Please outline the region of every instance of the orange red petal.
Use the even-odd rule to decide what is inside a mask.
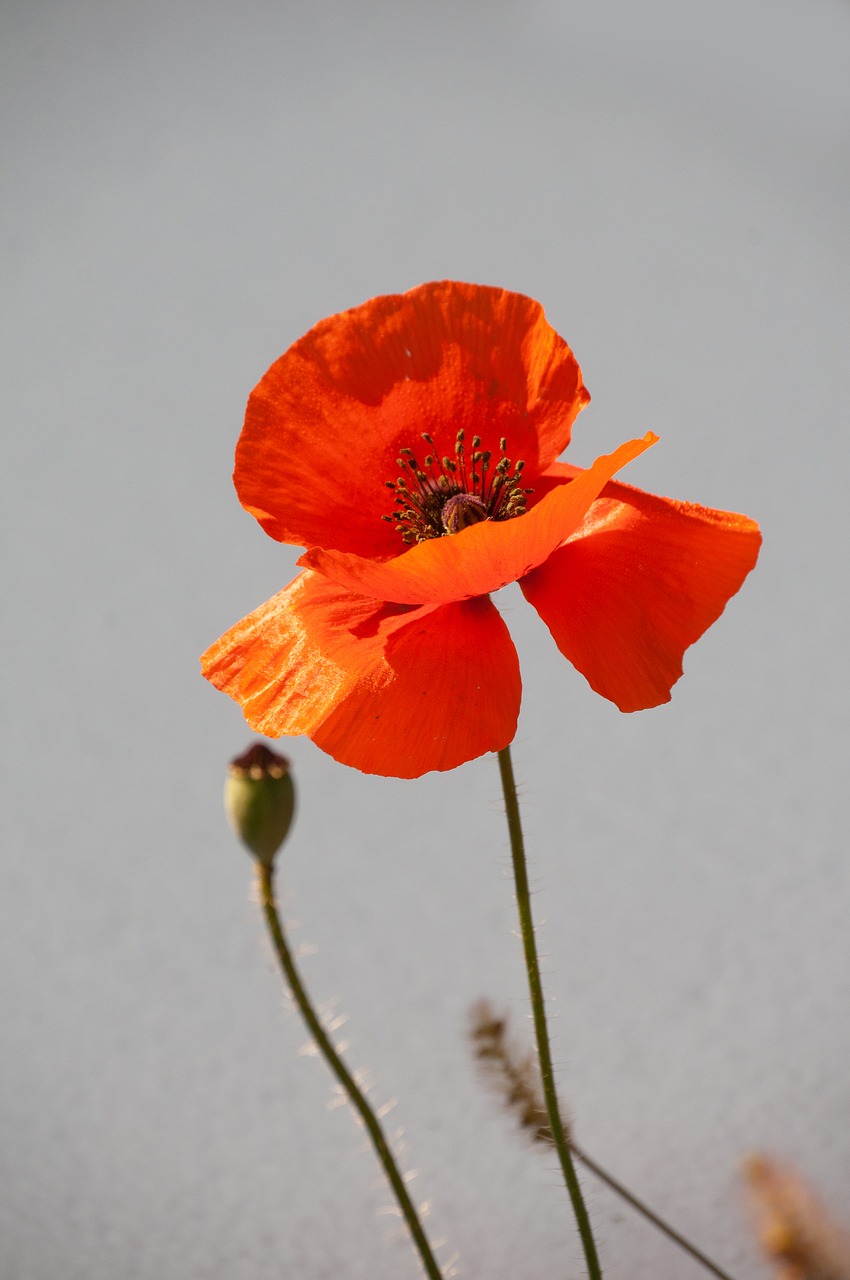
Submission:
[[[502,750],[514,737],[522,692],[517,657],[506,626],[488,598],[409,610],[352,594],[319,575],[305,571],[283,591],[227,632],[202,658],[202,672],[216,686],[239,702],[251,727],[266,735],[306,734],[337,760],[370,773],[411,778],[432,770],[447,770],[488,751]]]
[[[398,603],[442,603],[488,594],[520,578],[542,563],[581,523],[594,500],[615,473],[658,440],[649,432],[643,439],[626,442],[610,455],[601,455],[591,468],[579,473],[573,483],[553,485],[541,500],[523,516],[501,522],[480,522],[454,535],[423,541],[395,559],[381,563],[351,553],[314,548],[299,559],[300,565],[315,569],[351,591]]]
[[[560,650],[600,693],[626,712],[653,707],[669,700],[671,687],[681,675],[683,653],[717,618],[755,564],[762,539],[757,525],[747,517],[653,496],[619,483],[610,483],[565,544],[521,582],[522,591],[547,624]],[[561,465],[550,472],[554,482],[576,476],[565,488],[580,480],[581,471]]]
[[[403,551],[397,532],[380,518],[394,507],[385,483],[397,479],[400,448],[423,449],[421,433],[430,432],[439,455],[453,455],[456,433],[461,426],[498,457],[500,437],[507,437],[509,457],[525,461],[527,475],[547,468],[568,444],[573,420],[589,398],[572,351],[547,322],[539,302],[501,289],[447,281],[425,284],[405,294],[380,297],[318,323],[270,368],[252,393],[236,455],[234,480],[241,502],[276,540],[385,558]]]

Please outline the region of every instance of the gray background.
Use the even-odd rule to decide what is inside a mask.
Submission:
[[[238,506],[229,477],[246,395],[270,362],[317,319],[372,296],[448,275],[530,292],[576,351],[592,394],[568,456],[580,464],[651,428],[662,442],[628,471],[633,484],[758,517],[766,539],[759,568],[687,662],[670,706],[627,718],[588,690],[514,588],[499,596],[519,647],[526,691],[514,758],[521,780],[562,1087],[585,1146],[745,1280],[768,1274],[749,1239],[737,1172],[743,1154],[761,1146],[795,1158],[835,1207],[850,1216],[847,762],[848,162],[850,7],[841,0],[562,3],[40,3],[6,0],[2,14],[3,214],[3,889],[0,930],[0,1274],[7,1280],[255,1280],[283,1276],[397,1280],[419,1273],[363,1138],[331,1097],[324,1066],[298,1054],[306,1036],[282,995],[253,900],[250,863],[224,827],[219,796],[226,761],[251,741],[237,708],[199,679],[196,657],[223,629],[290,580],[297,551],[273,544]],[[527,1147],[474,1076],[464,1038],[468,1004],[488,994],[528,1033],[497,771],[492,757],[413,783],[362,777],[298,739],[288,745],[300,786],[300,818],[284,859],[285,902],[313,992],[348,1014],[349,1061],[372,1072],[377,1102],[390,1099],[433,1231],[463,1277],[581,1277],[583,1265],[553,1160]],[[610,1280],[685,1280],[701,1272],[586,1179]]]

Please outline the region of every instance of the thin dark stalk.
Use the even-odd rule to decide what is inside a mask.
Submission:
[[[551,1148],[553,1142],[544,1100],[541,1093],[538,1064],[532,1054],[523,1054],[507,1037],[507,1017],[498,1015],[486,1000],[480,1000],[471,1009],[471,1038],[476,1058],[483,1073],[518,1119],[520,1125],[536,1144]],[[731,1276],[591,1157],[574,1141],[568,1117],[562,1115],[562,1125],[572,1154],[612,1191],[649,1222],[720,1280],[732,1280]]]
[[[258,861],[257,866],[262,906],[275,951],[296,1003],[323,1057],[363,1122],[398,1203],[419,1254],[425,1272],[430,1280],[444,1280],[380,1124],[364,1094],[346,1067],[317,1017],[297,970],[284,933],[276,902],[272,870]]]
[[[556,1091],[531,905],[529,885],[517,795],[510,751],[507,747],[498,753],[498,757],[509,830],[517,901],[533,1016],[543,1091],[551,1132],[575,1216],[585,1255],[589,1280],[601,1280],[602,1274],[588,1215],[564,1130]]]
[[[733,1278],[659,1216],[636,1196],[585,1153],[574,1141],[570,1141],[570,1147],[576,1158],[600,1180],[665,1235],[720,1280],[733,1280]]]

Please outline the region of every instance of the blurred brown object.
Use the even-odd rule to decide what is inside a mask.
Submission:
[[[497,1014],[488,1000],[482,999],[473,1005],[470,1011],[470,1033],[476,1057],[483,1071],[509,1108],[516,1114],[520,1125],[535,1142],[552,1144],[552,1132],[540,1086],[539,1068],[534,1053],[523,1053],[509,1040],[507,1017]],[[568,1142],[572,1145],[569,1122],[563,1115],[561,1121]]]
[[[755,1155],[747,1160],[744,1169],[758,1237],[765,1252],[777,1265],[777,1280],[850,1280],[850,1234],[834,1223],[795,1169],[790,1165],[762,1155]]]

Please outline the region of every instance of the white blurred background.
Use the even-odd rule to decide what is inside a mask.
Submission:
[[[766,1278],[742,1206],[739,1165],[746,1152],[767,1148],[796,1160],[838,1212],[850,1217],[847,730],[848,196],[850,5],[844,0],[455,3],[194,3],[7,0],[0,14],[3,204],[3,882],[0,910],[0,1274],[7,1280],[404,1280],[420,1273],[364,1138],[332,1098],[324,1065],[298,1053],[307,1036],[283,997],[253,899],[251,864],[224,826],[219,795],[226,763],[252,740],[236,707],[200,680],[196,657],[219,633],[290,580],[298,550],[277,546],[239,506],[229,480],[246,395],[273,359],[322,316],[445,275],[534,295],[579,357],[593,401],[578,422],[570,458],[579,464],[650,428],[662,442],[628,471],[630,483],[759,518],[766,540],[758,570],[696,649],[668,707],[626,718],[588,690],[515,589],[499,597],[518,644],[526,688],[514,759],[520,777],[562,1089],[582,1145],[742,1280]],[[282,862],[284,902],[312,992],[348,1013],[349,1063],[367,1069],[405,1136],[405,1164],[460,1277],[535,1280],[583,1275],[579,1246],[553,1160],[528,1146],[475,1075],[465,1037],[468,1005],[487,994],[529,1035],[497,770],[492,757],[413,783],[362,777],[298,739],[287,744],[300,788],[300,816]],[[587,1177],[586,1186],[609,1280],[689,1280],[703,1273]]]

